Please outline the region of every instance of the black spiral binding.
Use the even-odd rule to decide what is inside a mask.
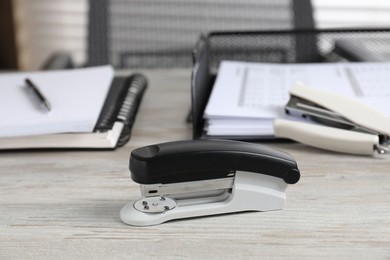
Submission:
[[[112,89],[109,94],[107,101],[103,109],[97,125],[94,131],[106,131],[112,128],[114,123],[119,121],[125,124],[117,144],[117,147],[123,146],[130,138],[133,125],[144,93],[147,87],[147,79],[141,74],[134,74],[126,78],[120,77],[115,78],[112,84]]]
[[[124,129],[123,129],[117,145],[119,147],[124,145],[130,138],[132,129],[138,110],[140,104],[145,90],[147,86],[147,80],[143,75],[139,74],[133,74],[128,80],[125,84],[130,84],[126,94],[121,107],[117,116],[117,121],[124,122]]]

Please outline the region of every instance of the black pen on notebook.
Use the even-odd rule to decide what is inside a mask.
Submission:
[[[48,111],[52,110],[51,109],[51,106],[48,100],[42,93],[39,89],[30,79],[26,78],[25,81],[25,82],[29,88],[33,93],[32,94],[36,96],[36,97],[42,105]]]

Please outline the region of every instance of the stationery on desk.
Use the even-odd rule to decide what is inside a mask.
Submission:
[[[147,84],[146,80],[143,76],[138,74],[127,77],[115,77],[112,66],[101,66],[97,67],[45,72],[35,72],[9,73],[0,75],[0,116],[2,120],[0,124],[0,149],[82,148],[101,149],[112,149],[122,145],[129,139],[131,129],[138,107]]]
[[[337,112],[347,114],[347,118],[341,122],[355,129],[360,127],[359,131],[365,127],[364,131],[374,135],[365,139],[369,144],[373,144],[379,153],[387,152],[390,133],[390,106],[389,102],[390,94],[389,81],[390,63],[345,63],[311,64],[271,64],[236,62],[222,62],[214,86],[204,113],[205,121],[205,131],[208,138],[241,139],[259,139],[280,137],[290,137],[285,133],[281,136],[274,128],[283,126],[274,124],[275,119],[285,119],[299,121],[308,121],[308,117],[314,118],[312,115],[308,116],[307,111],[302,112],[305,118],[286,115],[285,111],[290,95],[289,91],[297,81],[301,81],[315,90],[310,92],[314,95],[325,96],[329,92],[335,95],[323,100],[315,100],[322,102],[321,106],[312,105],[312,112],[328,105],[333,98],[344,104],[338,106],[333,102],[333,107],[342,108]],[[365,155],[373,151],[372,146],[366,146]],[[351,113],[351,110],[362,111],[366,114],[358,115]],[[306,100],[311,100],[311,96],[303,94]],[[334,116],[340,118],[344,115],[338,114]],[[377,118],[375,122],[368,118]],[[352,148],[346,151],[356,152]],[[310,124],[316,122],[309,119]],[[361,140],[360,136],[353,140]],[[360,120],[361,116],[365,120]],[[324,113],[330,112],[320,111]]]
[[[336,39],[334,43],[333,53],[334,53],[340,57],[345,59],[349,61],[370,62],[385,62],[390,60],[390,52],[387,47],[385,43],[389,40],[384,37],[360,37],[350,39]]]
[[[138,148],[132,151],[130,156],[129,165],[132,180],[139,184],[142,196],[139,200],[129,202],[121,210],[120,215],[122,221],[130,225],[139,226],[157,225],[170,220],[247,211],[272,211],[282,209],[285,205],[287,185],[298,183],[301,175],[295,160],[291,155],[268,147],[250,143],[224,140],[189,140],[162,143],[150,145]]]
[[[48,111],[52,110],[51,109],[51,107],[50,103],[47,98],[43,95],[39,89],[30,79],[27,78],[26,77],[25,82],[31,91],[32,95],[35,96],[40,104],[41,105]]]

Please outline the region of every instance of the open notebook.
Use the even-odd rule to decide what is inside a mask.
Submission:
[[[114,148],[124,144],[129,138],[133,120],[147,83],[145,78],[141,75],[134,75],[124,78],[114,77],[114,72],[112,66],[103,66],[99,67],[85,68],[68,70],[44,72],[10,73],[0,75],[0,128],[0,149],[29,149],[52,148]],[[32,99],[25,83],[26,78],[30,79],[37,85],[39,89],[50,102],[51,110],[45,111]]]

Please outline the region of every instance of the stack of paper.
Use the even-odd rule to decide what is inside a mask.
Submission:
[[[220,67],[217,78],[204,113],[206,134],[210,136],[235,136],[272,137],[274,132],[272,125],[274,119],[286,117],[284,108],[289,98],[289,89],[298,80],[308,86],[337,93],[358,99],[367,104],[390,115],[390,63],[336,63],[314,64],[271,64],[223,61]]]
[[[117,115],[103,112],[108,102],[112,108],[122,104],[116,104],[114,100],[109,99],[113,84],[114,72],[112,66],[101,66],[103,67],[86,68],[58,71],[15,73],[0,74],[0,149],[37,149],[66,148],[111,149],[115,148],[121,135],[125,123],[115,121]],[[25,81],[28,77],[50,103],[50,109],[42,109],[38,93],[35,98]],[[106,119],[111,114],[115,117],[113,123],[108,126],[100,127],[101,115]]]
[[[37,135],[59,133],[84,132],[92,132],[97,121],[109,90],[114,74],[112,67],[108,66],[101,67],[78,69],[59,71],[18,73],[4,74],[0,75],[0,137],[8,137]],[[51,111],[43,111],[34,101],[27,89],[25,82],[26,77],[32,80],[39,88],[39,89],[50,102],[52,107]]]

